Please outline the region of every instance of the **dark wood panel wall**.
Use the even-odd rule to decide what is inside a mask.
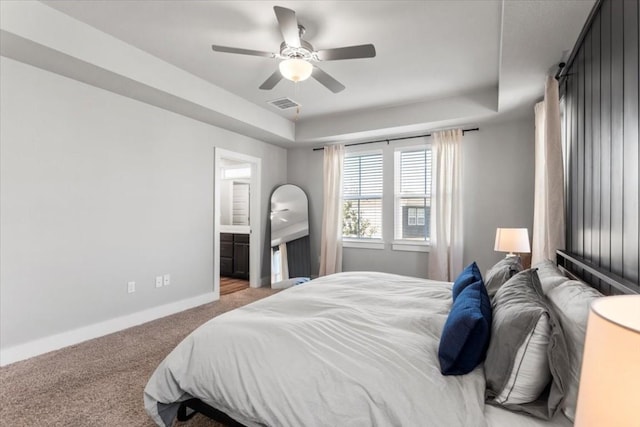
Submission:
[[[572,59],[560,80],[565,105],[563,122],[566,184],[567,251],[577,255],[606,271],[622,277],[638,287],[640,272],[639,179],[638,121],[639,111],[639,29],[640,13],[639,0],[603,0],[597,4],[595,12],[585,28],[584,37],[574,49]]]
[[[308,235],[287,243],[287,259],[290,278],[303,277],[310,277],[311,273],[310,238]]]

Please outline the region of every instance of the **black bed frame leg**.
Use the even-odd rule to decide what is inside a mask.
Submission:
[[[178,421],[187,421],[197,414],[197,411],[196,411],[188,407],[189,400],[181,403],[178,409],[177,418]],[[188,413],[188,411],[189,410],[192,412]]]
[[[196,398],[193,398],[180,403],[178,410],[177,417],[177,421],[185,421],[189,420],[198,413],[200,413],[208,418],[222,423],[228,427],[245,427],[244,425],[236,421],[224,413],[208,405]]]

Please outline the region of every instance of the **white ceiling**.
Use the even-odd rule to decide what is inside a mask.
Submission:
[[[51,6],[248,100],[287,117],[293,117],[293,111],[280,111],[267,105],[267,101],[287,96],[302,104],[300,118],[359,109],[365,109],[451,95],[489,86],[497,86],[500,27],[500,1],[344,1],[296,1],[180,1],[47,1]],[[267,58],[213,52],[210,46],[214,44],[273,52],[278,52],[282,39],[273,10],[274,4],[295,10],[298,20],[307,30],[304,39],[321,49],[371,43],[375,45],[378,54],[376,58],[326,62],[318,65],[348,87],[344,92],[334,94],[312,79],[298,84],[283,79],[272,91],[258,90],[259,85],[277,68],[278,60]]]
[[[201,1],[140,0],[136,1],[56,0],[45,4],[92,27],[205,81],[255,106],[268,122],[277,115],[288,121],[294,135],[288,131],[268,129],[253,119],[254,113],[238,114],[234,121],[247,121],[247,135],[285,146],[296,144],[355,139],[412,133],[440,126],[476,124],[503,114],[530,112],[533,104],[543,93],[545,73],[571,50],[595,0],[556,0],[384,1]],[[257,88],[277,67],[277,59],[212,52],[210,44],[277,52],[282,39],[273,10],[274,4],[295,10],[299,21],[307,30],[304,38],[319,49],[370,43],[376,45],[376,58],[319,63],[320,67],[346,86],[343,92],[334,94],[312,79],[298,84],[283,80],[272,91],[262,91]],[[186,105],[173,110],[241,133],[243,126],[226,124],[222,118],[206,117],[206,111],[185,113]],[[299,114],[291,110],[279,111],[265,101],[287,96],[303,104]],[[24,39],[32,29],[17,31],[9,18],[2,19],[3,35],[17,35]],[[91,57],[74,55],[77,59],[106,68],[96,60],[106,45],[95,45]],[[171,100],[151,101],[140,95],[140,99],[171,110]],[[8,42],[3,42],[3,56],[20,56],[15,47],[9,55]],[[99,78],[76,76],[80,71],[67,71],[67,75],[84,81]],[[208,106],[218,116],[232,116],[232,112]],[[95,85],[110,88],[108,83],[95,81]],[[134,78],[144,85],[153,86],[139,78]],[[47,48],[57,49],[52,40]]]

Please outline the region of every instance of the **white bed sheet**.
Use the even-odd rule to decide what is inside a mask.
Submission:
[[[565,417],[562,411],[558,411],[553,419],[547,421],[523,414],[518,413],[494,406],[490,405],[485,405],[485,416],[488,427],[570,427],[574,425],[569,419]]]

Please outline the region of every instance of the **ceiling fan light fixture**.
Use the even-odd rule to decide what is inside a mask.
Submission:
[[[313,65],[307,61],[303,59],[296,58],[292,58],[280,62],[279,67],[280,72],[284,78],[296,82],[303,81],[307,79],[311,76],[313,69]]]

